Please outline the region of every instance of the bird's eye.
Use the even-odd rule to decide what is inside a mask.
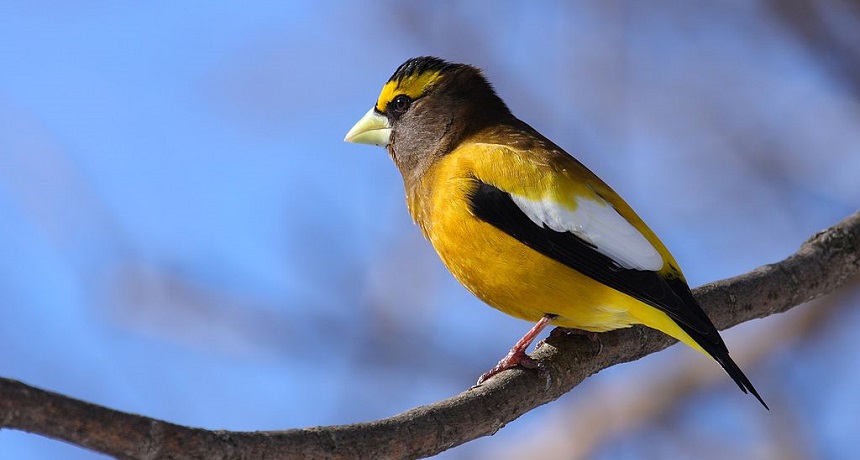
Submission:
[[[413,100],[407,95],[402,94],[395,97],[389,105],[389,109],[392,110],[395,115],[400,115],[406,112],[409,108]]]

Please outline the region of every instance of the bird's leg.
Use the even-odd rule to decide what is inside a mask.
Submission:
[[[540,333],[557,315],[550,314],[546,314],[518,341],[505,357],[500,360],[497,365],[480,377],[477,383],[479,385],[495,375],[503,371],[519,365],[520,366],[531,369],[539,367],[537,361],[527,355],[526,351],[531,344]]]

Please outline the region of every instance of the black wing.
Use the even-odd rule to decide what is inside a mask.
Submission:
[[[669,316],[725,369],[744,392],[750,391],[764,404],[753,386],[729,356],[727,348],[717,331],[693,296],[687,284],[678,277],[663,277],[658,272],[623,268],[609,257],[599,252],[593,245],[570,232],[559,232],[535,224],[516,204],[507,192],[476,179],[476,184],[469,196],[471,210],[476,217],[490,224],[538,252],[598,281],[664,312]]]

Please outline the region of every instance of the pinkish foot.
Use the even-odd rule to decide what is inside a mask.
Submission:
[[[540,366],[539,362],[530,357],[521,349],[513,349],[490,370],[481,375],[476,384],[480,385],[500,372],[519,366],[529,369],[539,368]]]
[[[540,370],[542,375],[548,376],[546,370],[542,368],[538,362],[527,355],[525,351],[539,334],[557,315],[550,314],[546,314],[520,339],[502,360],[493,368],[489,371],[483,374],[478,380],[477,385],[481,384],[495,375],[505,370],[518,366],[532,369],[536,368]]]

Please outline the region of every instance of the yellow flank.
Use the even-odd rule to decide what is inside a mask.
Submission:
[[[469,208],[468,195],[476,186],[475,178],[508,192],[534,199],[551,198],[574,210],[576,196],[600,197],[609,202],[656,247],[666,263],[661,272],[682,276],[670,254],[656,236],[616,193],[580,163],[553,145],[533,146],[525,152],[473,138],[435,162],[408,197],[410,212],[455,278],[480,299],[502,312],[534,323],[547,313],[559,316],[551,322],[558,326],[600,332],[642,324],[661,331],[706,354],[704,350],[665,313],[601,283],[528,247],[516,239],[473,216]]]
[[[420,97],[426,89],[433,84],[434,84],[441,74],[437,71],[428,71],[417,74],[408,75],[402,79],[394,79],[387,82],[384,86],[381,92],[375,107],[378,112],[385,112],[387,104],[393,100],[395,96],[402,94],[406,95],[413,99]]]

